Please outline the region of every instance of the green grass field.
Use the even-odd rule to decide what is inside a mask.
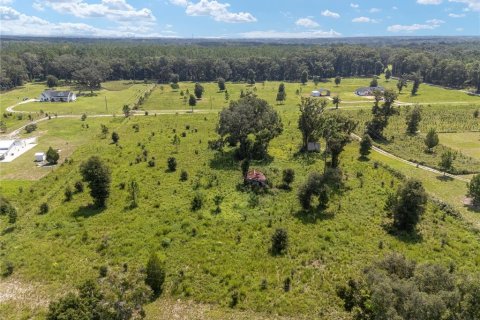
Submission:
[[[71,119],[53,119],[42,122],[33,134],[39,136],[39,146],[9,164],[0,164],[0,192],[13,201],[20,211],[15,228],[10,229],[5,217],[0,217],[0,256],[14,265],[14,274],[0,282],[0,289],[12,280],[18,290],[32,288],[32,300],[47,301],[70,290],[83,280],[97,276],[100,266],[116,266],[127,263],[131,271],[143,267],[150,253],[157,252],[166,262],[167,275],[164,297],[146,307],[148,320],[162,318],[172,308],[191,310],[189,303],[212,319],[263,319],[279,315],[294,318],[349,319],[335,293],[336,286],[360,274],[366,265],[392,251],[398,251],[420,262],[436,262],[447,266],[453,263],[459,271],[476,272],[480,265],[480,235],[472,227],[479,226],[478,214],[460,205],[467,186],[463,182],[442,180],[435,176],[375,154],[367,161],[358,161],[358,143],[351,143],[342,154],[341,162],[346,188],[341,194],[334,195],[326,211],[308,215],[301,211],[296,192],[310,171],[323,171],[322,155],[297,156],[301,139],[297,125],[299,97],[295,93],[300,84],[286,84],[288,97],[285,105],[274,105],[278,83],[256,84],[258,95],[267,99],[279,111],[285,128],[283,134],[271,142],[269,150],[272,161],[253,162],[251,166],[264,172],[276,187],[280,184],[282,169],[293,168],[297,174],[291,192],[274,187],[265,194],[257,196],[238,187],[242,182],[239,164],[232,159],[228,149],[224,156],[208,149],[208,140],[216,138],[217,110],[226,104],[223,93],[216,92],[216,84],[205,84],[206,92],[197,109],[213,112],[204,114],[164,114],[130,117]],[[463,219],[451,217],[430,203],[419,228],[419,237],[396,236],[389,234],[385,226],[389,221],[383,208],[389,193],[394,192],[401,182],[392,172],[381,166],[375,168],[374,161],[384,163],[406,175],[421,179],[429,193],[450,203],[462,213]],[[64,189],[80,179],[79,165],[92,155],[99,155],[112,170],[112,187],[108,207],[101,211],[89,207],[91,199],[87,191],[75,194],[72,201],[64,202]],[[178,93],[158,84],[141,109],[157,111],[185,109]],[[0,303],[0,314],[18,314],[22,318],[43,319],[47,303],[33,303],[26,298]],[[32,153],[50,146],[62,149],[61,155],[73,161],[56,166],[48,175],[32,163]],[[93,100],[89,113],[101,113],[101,95],[117,95],[118,101],[146,85],[115,82],[106,84]],[[272,233],[279,227],[288,230],[290,245],[286,255],[275,257],[269,254]],[[129,209],[128,191],[120,186],[133,180],[140,184],[139,207]],[[204,207],[193,213],[189,204],[197,192],[204,197]],[[231,99],[237,99],[244,84],[227,84]],[[176,172],[166,172],[166,159],[175,156],[179,165]],[[213,198],[218,195],[224,196],[220,213],[214,214]],[[233,292],[239,292],[241,299],[235,310],[229,308]],[[172,144],[174,129],[177,134],[186,132],[177,148]],[[146,151],[148,161],[155,157],[155,167],[149,167],[146,161],[135,160]],[[51,210],[45,215],[38,215],[39,205],[47,202]],[[287,276],[292,279],[292,291],[284,293],[283,284]],[[111,131],[119,132],[120,138],[118,146],[110,142]],[[110,131],[105,139],[100,134],[100,124],[106,124]],[[180,181],[180,170],[188,171],[188,181]],[[193,91],[193,84],[180,83],[181,89]],[[312,90],[313,83],[302,88],[302,95]],[[341,88],[347,92],[348,79],[343,79]],[[356,111],[348,111],[352,116],[365,117]],[[351,86],[356,86],[360,79],[352,79]],[[133,124],[140,126],[136,133]],[[79,106],[88,104],[79,100]]]
[[[443,144],[449,147],[473,158],[480,159],[480,132],[463,132],[461,133],[444,133],[440,134],[440,138]]]

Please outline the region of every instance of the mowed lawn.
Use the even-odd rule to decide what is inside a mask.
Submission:
[[[473,158],[480,159],[480,132],[463,132],[459,133],[443,133],[439,135],[441,143],[449,147]]]

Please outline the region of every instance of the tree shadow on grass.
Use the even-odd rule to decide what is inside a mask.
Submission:
[[[79,217],[88,218],[96,215],[104,211],[106,209],[104,208],[100,208],[91,204],[90,205],[84,206],[79,207],[73,214],[73,215],[75,218]]]
[[[367,157],[365,156],[364,156],[360,156],[356,159],[361,162],[367,162],[371,160]]]
[[[465,208],[470,212],[476,213],[480,213],[480,204],[474,204],[472,199],[470,198],[466,198],[464,201],[464,208]]]
[[[214,155],[213,159],[210,160],[210,168],[217,170],[238,170],[239,166],[238,162],[234,159],[234,150],[229,150],[231,151],[223,152],[216,152]]]
[[[293,160],[298,161],[302,164],[305,165],[311,165],[318,161],[324,161],[324,154],[321,152],[311,152],[297,151],[293,156]]]
[[[324,220],[330,220],[334,218],[335,216],[333,212],[329,212],[320,208],[311,208],[313,209],[305,210],[300,210],[295,213],[295,217],[305,224],[311,224],[315,223],[319,220],[323,221]]]
[[[395,237],[399,240],[405,243],[411,244],[415,244],[420,243],[423,241],[423,236],[417,231],[419,230],[414,230],[410,232],[397,230],[391,223],[387,223],[382,225],[383,229],[389,234]]]

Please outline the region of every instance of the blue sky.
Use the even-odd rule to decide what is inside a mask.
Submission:
[[[283,0],[95,0],[0,0],[0,31],[2,35],[77,36],[110,37],[189,37],[260,38],[303,38],[326,37],[383,36],[400,35],[480,35],[480,0],[385,0],[365,1]]]

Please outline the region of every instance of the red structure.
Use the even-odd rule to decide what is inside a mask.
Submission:
[[[266,180],[267,180],[264,174],[261,172],[257,170],[253,169],[248,172],[245,178],[245,182],[253,185],[262,186],[262,187],[266,186]]]

